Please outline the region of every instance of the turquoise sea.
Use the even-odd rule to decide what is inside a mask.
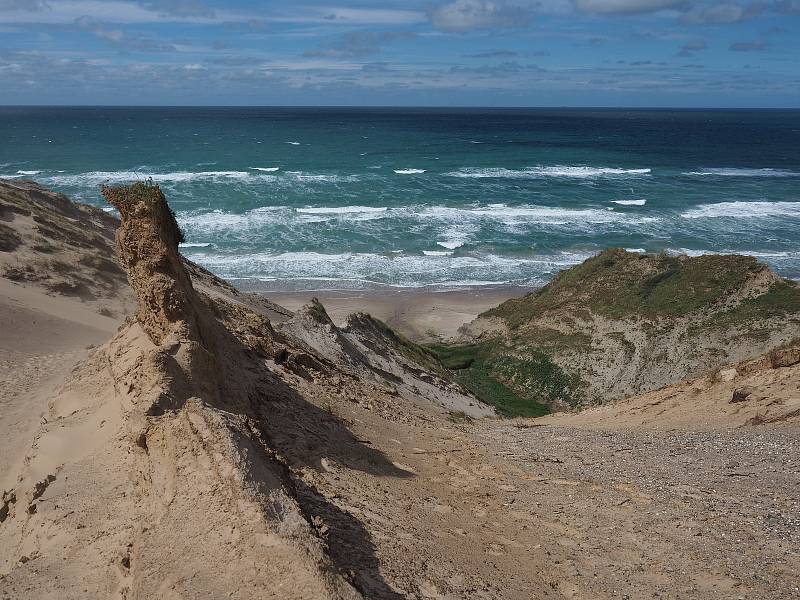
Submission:
[[[41,108],[0,107],[0,177],[31,178],[74,199],[106,207],[99,193],[100,184],[151,179],[162,186],[186,234],[185,255],[220,275],[255,288],[278,290],[380,287],[445,287],[502,284],[539,285],[556,272],[608,246],[681,253],[736,252],[758,256],[787,277],[800,278],[800,111],[520,109],[209,108]]]

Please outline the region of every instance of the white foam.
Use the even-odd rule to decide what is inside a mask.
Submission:
[[[198,180],[231,179],[241,180],[251,177],[250,173],[243,171],[214,171],[192,172],[183,171],[164,173],[158,173],[143,171],[96,171],[71,175],[58,175],[45,178],[48,182],[64,185],[84,185],[88,183],[143,181],[150,179],[156,182],[184,182]]]
[[[393,171],[397,174],[421,174],[426,172],[426,170],[424,169],[408,168],[410,169],[396,169]]]
[[[213,244],[209,243],[190,243],[186,242],[188,243],[182,243],[178,245],[182,248],[204,248],[209,247]]]
[[[505,283],[530,283],[532,279],[543,284],[546,275],[585,259],[583,255],[564,254],[526,258],[503,257],[491,254],[464,257],[409,254],[350,253],[330,254],[314,252],[258,253],[235,255],[197,252],[190,257],[223,277],[235,279],[301,280],[334,282],[337,289],[353,286],[361,287],[365,284],[395,287],[406,287],[495,285]]]
[[[737,253],[755,257],[760,258],[796,258],[800,256],[800,252],[770,252],[748,251],[738,251]]]
[[[779,169],[765,168],[711,168],[698,171],[686,172],[682,173],[683,175],[694,176],[740,177],[800,177],[800,172]]]
[[[509,224],[536,223],[556,224],[563,225],[569,223],[593,223],[597,224],[618,222],[643,223],[656,221],[656,217],[640,217],[596,209],[575,209],[530,205],[526,205],[511,207],[501,204],[468,209],[445,207],[430,207],[421,209],[418,213],[420,217],[439,218],[445,218],[453,221],[483,219],[501,220]]]
[[[300,208],[296,209],[298,213],[315,214],[343,214],[366,213],[382,213],[388,211],[387,207],[350,206],[349,206],[345,206],[341,207],[314,207]]]
[[[385,207],[351,206],[339,207],[313,207],[295,208],[283,206],[263,206],[241,213],[235,213],[219,210],[205,212],[179,213],[177,217],[180,225],[192,231],[195,237],[205,237],[209,235],[230,235],[247,239],[265,227],[277,225],[295,226],[300,223],[314,223],[330,221],[335,219],[355,222],[382,219],[389,209]]]
[[[224,231],[242,232],[249,228],[258,227],[280,220],[282,207],[262,207],[243,214],[231,213],[217,209],[209,212],[186,214],[178,214],[177,219],[180,226],[186,228],[191,229],[200,234],[214,233],[218,234]]]
[[[265,206],[242,212],[231,212],[222,210],[178,212],[178,221],[192,239],[221,239],[244,242],[249,245],[272,237],[277,234],[276,227],[295,241],[302,241],[303,245],[319,241],[319,232],[302,225],[329,222],[358,236],[366,235],[371,237],[377,235],[372,222],[380,222],[395,230],[409,231],[414,236],[421,234],[441,249],[452,251],[482,237],[477,234],[482,230],[501,231],[513,235],[533,235],[538,231],[565,229],[569,232],[585,232],[595,235],[609,228],[620,229],[633,228],[640,234],[651,223],[661,221],[658,217],[603,210],[599,208],[567,208],[531,205],[513,206],[496,204],[465,207],[411,205],[395,207],[354,205],[338,206]]]
[[[348,206],[341,207],[315,207],[299,208],[295,211],[301,215],[302,222],[322,222],[332,219],[345,219],[351,221],[366,221],[383,218],[384,214],[388,211],[388,207]]]
[[[453,251],[443,251],[427,250],[423,250],[423,254],[426,256],[449,256],[453,254]]]
[[[17,174],[22,175],[37,175],[42,171],[36,170],[19,170],[18,169]]]
[[[611,203],[626,206],[643,206],[647,203],[646,199],[633,199],[631,200],[612,200]]]
[[[747,256],[751,256],[756,258],[775,259],[795,259],[800,258],[800,252],[770,251],[761,251],[739,250],[734,249],[726,250],[716,250],[704,249],[698,250],[683,248],[676,249],[667,249],[668,254],[686,255],[692,257],[707,255],[735,254]]]
[[[651,172],[650,168],[629,169],[601,167],[556,165],[554,166],[544,166],[528,167],[518,170],[502,168],[463,168],[453,172],[449,172],[444,175],[462,178],[507,178],[532,179],[552,177],[585,179],[603,177],[629,177],[648,176]]]
[[[300,171],[284,171],[285,178],[275,174],[281,167],[250,167],[251,171],[206,171],[198,172],[180,171],[165,173],[146,171],[99,171],[75,174],[47,176],[41,179],[46,182],[57,185],[80,186],[93,185],[101,183],[122,183],[132,181],[144,181],[151,180],[157,183],[181,183],[197,181],[222,182],[229,181],[249,185],[257,185],[265,183],[277,183],[295,180],[302,182],[311,182],[334,183],[359,181],[358,175],[322,174],[307,173]]]
[[[301,145],[301,143],[296,141],[287,141],[286,144],[297,146]]]
[[[741,201],[733,201],[711,204],[705,204],[684,212],[681,216],[688,219],[713,218],[761,218],[783,216],[800,218],[800,202],[790,202],[782,201],[778,202],[756,201],[749,202]]]
[[[300,181],[321,182],[335,183],[344,182],[351,182],[358,181],[358,175],[319,174],[308,174],[304,172],[289,172],[285,172]]]
[[[625,248],[625,251],[632,253],[642,253],[640,254],[646,253],[646,250],[642,248]]]

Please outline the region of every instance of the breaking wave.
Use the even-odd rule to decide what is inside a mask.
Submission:
[[[324,206],[300,207],[266,206],[239,213],[217,210],[200,212],[178,213],[178,220],[181,226],[202,235],[219,234],[222,230],[241,238],[250,238],[269,225],[281,225],[290,227],[294,224],[333,221],[341,223],[383,220],[391,220],[384,225],[400,231],[415,230],[421,227],[438,229],[436,244],[449,250],[453,250],[466,244],[481,226],[502,227],[572,227],[582,230],[596,226],[610,225],[633,226],[657,222],[659,218],[594,208],[572,209],[530,205],[511,207],[500,203],[466,208],[439,206],[376,207],[353,205],[336,207]]]
[[[681,217],[689,219],[712,218],[759,218],[783,216],[800,218],[800,202],[788,202],[784,201],[778,202],[756,201],[749,202],[741,201],[732,201],[701,205],[682,213]]]
[[[609,201],[612,203],[624,206],[643,206],[647,203],[646,199],[633,199],[629,200],[615,200]]]
[[[104,183],[121,183],[152,180],[153,182],[167,184],[201,182],[217,183],[234,182],[241,184],[259,184],[286,181],[335,183],[358,181],[358,175],[308,173],[301,171],[286,171],[279,173],[281,167],[249,167],[250,171],[206,171],[196,172],[190,171],[158,172],[142,170],[112,171],[98,171],[75,174],[51,175],[39,178],[41,182],[52,185],[84,187],[98,185]]]
[[[73,186],[91,184],[95,185],[108,182],[119,183],[151,180],[158,183],[165,182],[186,182],[202,180],[229,179],[245,179],[252,176],[247,171],[211,171],[195,172],[183,171],[162,173],[143,171],[95,171],[86,173],[63,175],[44,176],[43,180],[51,184]]]
[[[434,286],[471,286],[504,284],[539,285],[544,283],[557,271],[585,260],[591,253],[560,253],[529,258],[512,258],[489,254],[465,257],[457,257],[443,253],[418,255],[367,253],[346,253],[330,254],[315,252],[285,252],[281,253],[255,253],[239,255],[210,254],[206,253],[189,254],[189,258],[227,278],[256,280],[264,283],[289,279],[304,280],[301,286],[305,289],[326,289],[334,282],[340,290],[343,284],[350,287],[383,286],[414,288]]]
[[[800,172],[787,170],[768,168],[711,168],[697,171],[685,172],[681,174],[691,176],[741,177],[800,177]]]
[[[502,168],[463,168],[453,172],[446,173],[447,176],[462,178],[496,178],[529,179],[548,178],[546,177],[587,179],[605,177],[635,177],[648,176],[651,172],[651,168],[625,169],[621,168],[555,165],[557,166],[544,166],[528,167],[518,170]]]

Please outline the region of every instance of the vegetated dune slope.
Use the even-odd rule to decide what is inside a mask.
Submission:
[[[124,218],[119,237],[120,258],[130,278],[139,309],[113,334],[117,321],[98,314],[95,301],[50,296],[38,283],[1,281],[0,318],[24,305],[27,317],[3,320],[15,333],[0,340],[0,348],[15,344],[19,351],[2,355],[14,363],[26,352],[49,365],[38,331],[54,331],[51,362],[68,364],[85,356],[62,382],[54,370],[48,384],[23,369],[3,392],[0,439],[16,427],[4,418],[8,409],[37,416],[20,457],[0,470],[0,597],[19,598],[480,598],[787,598],[798,592],[800,523],[796,522],[798,471],[789,458],[799,451],[796,420],[791,414],[798,367],[791,347],[733,373],[722,371],[692,394],[694,383],[665,404],[672,412],[617,424],[599,415],[597,428],[577,415],[531,420],[472,419],[492,412],[452,384],[431,355],[366,315],[353,315],[345,328],[336,328],[317,302],[293,315],[238,292],[183,261],[177,253],[175,225],[158,189],[147,187],[108,192]],[[682,412],[676,401],[707,420],[699,431],[684,419],[664,429],[658,419]],[[758,390],[729,406],[721,399],[746,384]],[[727,407],[739,412],[718,420],[714,415]]]
[[[444,354],[461,359],[468,354],[473,360],[471,368],[481,368],[522,396],[545,403],[556,409],[591,405],[643,393],[758,356],[781,345],[800,339],[800,284],[780,278],[765,265],[746,255],[707,255],[696,257],[640,254],[612,248],[560,274],[547,286],[522,298],[510,300],[489,311],[463,328],[465,346],[444,349]]]
[[[571,414],[557,413],[544,418],[539,422],[550,424],[567,424],[572,427],[585,427],[614,430],[636,428],[709,430],[742,427],[766,424],[795,426],[800,423],[800,342],[773,350],[758,358],[714,371],[702,377],[678,383],[638,396]]]

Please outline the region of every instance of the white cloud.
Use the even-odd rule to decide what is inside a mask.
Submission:
[[[220,11],[213,15],[168,13],[153,7],[145,7],[135,2],[123,1],[81,0],[60,0],[55,1],[35,3],[16,1],[6,2],[10,7],[6,10],[0,10],[0,23],[20,23],[63,24],[72,23],[78,18],[89,16],[97,20],[121,24],[167,22],[214,23],[229,21],[242,21],[252,17],[231,13],[224,13]],[[36,4],[41,7],[38,11],[20,7],[23,4]]]
[[[424,22],[426,17],[424,12],[412,10],[334,7],[283,6],[268,10],[257,11],[211,9],[194,0],[162,0],[156,1],[108,0],[0,0],[0,23],[68,24],[83,16],[110,23],[125,24],[169,23],[192,23],[207,24],[261,22],[300,24],[306,23],[356,25],[407,25]]]
[[[524,25],[528,20],[528,11],[522,6],[487,0],[456,0],[429,10],[429,17],[432,24],[436,27],[445,31],[460,32],[481,29],[508,28]]]
[[[293,15],[291,13],[286,16],[268,20],[274,21],[303,22],[341,22],[352,25],[378,24],[393,25],[399,25],[419,23],[425,20],[424,12],[409,10],[355,8],[338,8],[324,7],[319,9],[318,13],[310,16],[301,14]]]
[[[682,18],[682,22],[693,24],[726,24],[735,23],[744,20],[749,12],[741,5],[731,2],[724,2],[715,5],[700,7],[696,7],[686,13]]]
[[[578,10],[586,13],[609,14],[629,14],[655,12],[662,10],[681,7],[688,4],[687,0],[575,0],[575,5]]]
[[[0,0],[0,11],[14,10],[29,11],[36,11],[41,10],[47,7],[47,3],[43,0]]]

